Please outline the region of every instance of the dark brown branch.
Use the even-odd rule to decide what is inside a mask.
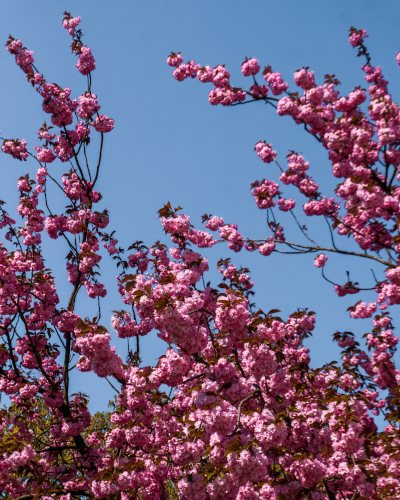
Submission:
[[[212,332],[208,322],[208,318],[203,315],[203,317],[207,326],[210,336],[213,348],[215,358],[218,359],[217,353],[215,345],[215,341],[214,336]]]
[[[327,483],[324,479],[323,481],[329,500],[335,500],[336,496],[329,488]]]
[[[114,390],[119,394],[121,392],[117,390],[114,386],[108,379],[106,376],[105,379]]]
[[[248,401],[254,397],[255,397],[256,394],[260,393],[260,392],[259,388],[252,393],[241,401],[238,408],[238,415],[236,424],[234,429],[232,433],[226,437],[233,437],[237,431],[239,427],[240,423],[242,406]]]
[[[310,246],[301,245],[296,243],[274,239],[273,240],[267,239],[254,239],[244,238],[241,240],[245,242],[249,242],[262,243],[268,241],[275,241],[276,243],[285,244],[294,250],[296,254],[307,253],[314,253],[320,251],[326,251],[348,255],[356,256],[370,259],[375,260],[386,266],[391,267],[390,262],[384,260],[378,257],[373,256],[373,255],[350,251],[340,250],[332,248],[319,246],[318,245],[314,247]],[[226,240],[217,240],[217,243],[221,243],[226,242]],[[290,253],[288,252],[274,250],[280,253]],[[305,250],[297,250],[297,248],[303,249]]]
[[[93,189],[97,181],[99,173],[102,156],[102,154],[104,135],[102,131],[101,133],[101,143],[100,147],[98,164],[96,170],[96,174],[95,178],[93,182],[93,187],[92,185]]]
[[[198,354],[199,353],[194,353],[193,356],[194,359],[198,362],[203,364],[208,367],[208,363],[201,358]]]
[[[63,128],[65,133],[65,137],[67,140],[71,149],[73,152],[76,163],[82,178],[82,180],[86,186],[87,188],[87,182],[85,178],[79,162],[78,159],[77,154],[74,147],[73,146],[67,130],[64,124]]]
[[[35,497],[37,497],[37,494],[33,493],[29,494],[26,494],[13,499],[14,500],[31,500]],[[90,492],[86,490],[76,490],[78,491],[70,492],[70,493],[79,495],[91,496]],[[63,489],[57,490],[57,494],[68,494],[69,492]]]
[[[237,366],[243,377],[244,378],[246,379],[247,378],[244,372],[242,367],[241,366],[238,355],[237,349],[234,349],[233,351],[235,358]]]
[[[188,382],[204,376],[206,375],[206,372],[203,372],[203,373],[196,375],[187,379],[183,381],[181,385],[186,384]]]

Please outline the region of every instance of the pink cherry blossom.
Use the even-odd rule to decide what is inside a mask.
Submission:
[[[322,253],[321,252],[314,260],[314,264],[316,268],[324,267],[326,262],[328,259],[329,258]]]

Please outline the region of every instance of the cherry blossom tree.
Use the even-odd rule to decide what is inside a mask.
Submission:
[[[66,12],[62,24],[72,38],[72,52],[78,56],[76,67],[87,80],[87,91],[74,100],[71,89],[48,83],[34,64],[33,52],[26,49],[20,40],[10,37],[6,47],[43,100],[43,110],[51,115],[51,127],[45,124],[37,131],[42,144],[31,151],[24,139],[3,139],[2,151],[20,161],[38,162],[35,180],[26,175],[18,180],[20,199],[16,214],[26,222],[21,228],[1,203],[0,223],[6,242],[0,249],[0,391],[10,396],[11,406],[1,411],[0,498],[25,500],[42,499],[139,499],[254,500],[305,499],[315,500],[400,499],[399,436],[399,372],[392,361],[398,339],[393,334],[389,308],[400,303],[399,216],[400,112],[390,95],[380,67],[373,67],[365,44],[366,32],[351,29],[349,41],[366,60],[363,69],[369,93],[360,88],[340,97],[334,75],[318,86],[308,68],[295,71],[294,82],[301,90],[290,94],[279,72],[264,69],[262,86],[255,80],[261,69],[257,59],[245,59],[241,72],[254,80],[248,91],[230,85],[230,72],[223,66],[203,67],[172,52],[167,61],[178,81],[190,78],[214,84],[208,101],[227,106],[263,101],[295,120],[327,150],[335,178],[342,179],[333,196],[321,194],[304,157],[292,152],[284,169],[270,143],[258,142],[254,150],[264,163],[276,163],[281,172],[279,180],[255,181],[251,192],[258,208],[267,211],[271,235],[261,240],[244,238],[235,224],[226,224],[221,216],[204,215],[203,229],[196,229],[185,214],[168,203],[159,211],[162,226],[171,243],[169,247],[159,241],[149,248],[139,240],[124,251],[109,228],[109,212],[95,208],[103,196],[95,189],[101,171],[104,136],[114,129],[114,121],[102,113],[91,83],[96,63],[90,48],[83,44],[79,19]],[[206,283],[208,259],[195,250],[226,243],[235,253],[244,249],[268,256],[273,252],[315,253],[314,266],[323,270],[331,251],[380,262],[383,272],[376,283],[376,302],[357,302],[349,311],[353,318],[373,318],[365,351],[350,332],[337,333],[335,339],[343,350],[342,359],[312,370],[305,341],[315,327],[315,313],[300,309],[283,320],[275,308],[266,312],[253,305],[250,270],[237,267],[230,259],[218,261],[221,284]],[[125,309],[113,312],[112,324],[118,338],[135,338],[136,349],[124,361],[111,344],[112,338],[98,316],[91,319],[77,315],[77,301],[83,292],[100,303],[108,291],[100,279],[101,243],[120,271],[117,286]],[[325,218],[333,245],[322,246],[310,237],[306,228],[297,223],[305,244],[287,239],[274,207],[297,220],[295,199],[284,197],[285,184],[297,187],[305,216]],[[111,413],[91,415],[85,394],[70,394],[70,378],[89,371],[107,380],[117,393]],[[60,303],[52,272],[43,265],[48,245],[41,242],[44,231],[51,238],[65,241],[66,275],[72,290],[67,304]],[[167,345],[156,366],[143,366],[140,356],[140,339],[154,330]],[[47,190],[54,190],[68,204],[57,214],[48,203]],[[364,292],[357,283],[332,284],[339,296]],[[90,136],[100,133],[100,147],[96,163],[89,162]],[[342,250],[335,240],[344,235],[353,240],[358,250]],[[70,171],[60,178],[51,163],[61,161]],[[382,414],[387,420],[385,429],[379,432],[373,417]],[[361,107],[369,99],[367,112]]]

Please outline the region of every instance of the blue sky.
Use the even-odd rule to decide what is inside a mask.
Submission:
[[[85,44],[91,46],[97,65],[92,81],[92,89],[98,96],[102,112],[115,119],[115,130],[106,136],[99,189],[111,214],[111,226],[123,247],[141,239],[149,245],[164,237],[156,213],[167,201],[182,206],[198,229],[204,212],[224,217],[226,222],[237,223],[241,232],[251,238],[269,237],[264,213],[257,209],[249,185],[256,179],[279,177],[276,168],[262,163],[252,149],[259,139],[272,143],[283,165],[289,150],[301,151],[309,162],[312,174],[328,196],[334,185],[326,151],[289,118],[279,118],[273,109],[260,103],[234,108],[212,107],[206,98],[211,87],[196,81],[176,82],[165,60],[171,51],[181,51],[185,61],[193,59],[201,65],[225,64],[231,73],[231,82],[237,86],[251,85],[240,73],[240,65],[246,56],[259,59],[261,66],[271,65],[294,89],[293,72],[306,65],[314,70],[317,83],[322,83],[325,74],[335,74],[341,81],[340,92],[345,93],[364,83],[360,61],[346,39],[351,26],[367,29],[373,64],[382,66],[395,99],[399,99],[398,83],[400,75],[394,58],[400,47],[399,25],[400,7],[397,1],[290,1],[254,0],[249,3],[235,1],[139,1],[33,2],[24,0],[2,4],[0,35],[5,43],[9,34],[21,39],[26,47],[34,51],[35,63],[47,80],[72,89],[72,96],[76,98],[86,90],[86,80],[75,68],[76,58],[70,52],[71,39],[61,24],[64,9],[81,18]],[[221,257],[231,257],[235,265],[250,267],[254,281],[257,306],[265,310],[277,308],[286,316],[298,308],[306,307],[317,312],[317,328],[307,345],[311,350],[313,367],[338,357],[339,349],[331,342],[334,331],[352,330],[361,335],[371,328],[370,320],[351,320],[345,310],[356,301],[352,296],[340,300],[313,265],[313,256],[285,256],[274,254],[269,257],[246,253],[234,254],[225,247],[219,246],[203,253],[210,258],[211,276],[218,284],[214,264]],[[30,150],[38,144],[36,131],[48,117],[41,109],[41,99],[28,84],[11,56],[3,48],[0,58],[3,77],[0,83],[0,129],[4,138],[26,138]],[[330,256],[326,270],[331,279],[345,283],[347,270],[351,271],[351,278],[366,287],[373,284],[371,269],[382,272],[378,265],[343,256]],[[19,176],[36,170],[33,162],[20,163],[2,154],[0,197],[8,202],[8,209],[14,214],[18,199],[16,183]],[[73,379],[74,391],[81,390],[91,395],[91,409],[106,409],[113,392],[105,382],[87,374]],[[66,302],[71,289],[65,278],[65,248],[62,241],[45,243],[48,266],[54,269],[61,299]],[[123,307],[115,286],[116,269],[105,255],[102,264],[102,275],[109,291],[102,308],[102,323],[111,330],[110,311]],[[167,347],[153,334],[142,340],[144,362],[151,364]],[[95,305],[80,292],[78,310],[83,317],[96,315]],[[326,240],[324,228],[301,216],[315,237]],[[67,170],[65,165],[55,161],[50,167],[53,174],[59,177]],[[126,350],[126,343],[117,339],[116,344],[122,355]],[[287,217],[282,217],[288,235],[293,228]],[[364,300],[373,300],[375,294],[365,295]],[[51,203],[59,204],[54,193]]]

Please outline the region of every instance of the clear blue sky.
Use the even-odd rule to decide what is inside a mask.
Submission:
[[[366,28],[370,36],[367,41],[373,64],[382,66],[395,98],[399,98],[398,83],[400,76],[394,57],[400,48],[400,7],[398,1],[289,1],[255,0],[246,3],[235,0],[139,1],[34,2],[23,0],[2,4],[0,34],[5,44],[9,34],[21,39],[24,45],[35,52],[35,63],[48,81],[71,87],[73,98],[86,91],[85,80],[74,67],[76,59],[70,52],[71,39],[61,24],[64,9],[81,18],[85,43],[91,47],[97,63],[92,88],[98,96],[102,112],[115,119],[115,130],[106,136],[102,172],[99,187],[111,216],[111,226],[124,247],[139,239],[150,245],[163,236],[156,212],[166,201],[182,206],[198,228],[205,212],[224,217],[227,222],[236,223],[246,236],[257,238],[269,236],[264,213],[257,209],[249,189],[252,181],[266,177],[277,180],[277,171],[259,160],[252,148],[260,139],[272,143],[283,164],[289,150],[301,151],[309,162],[313,175],[329,196],[333,186],[327,152],[289,118],[279,118],[272,108],[259,104],[233,108],[212,107],[206,99],[211,86],[193,80],[179,83],[172,78],[166,59],[170,51],[181,51],[185,60],[194,60],[202,65],[227,64],[233,84],[239,86],[249,83],[239,72],[245,56],[258,58],[262,66],[272,65],[293,87],[293,72],[306,65],[314,70],[317,82],[322,84],[325,73],[334,74],[342,81],[342,94],[364,83],[360,69],[361,62],[347,40],[349,27]],[[246,253],[236,254],[221,246],[205,253],[213,266],[218,258],[230,256],[235,264],[251,268],[255,286],[257,305],[265,310],[280,308],[286,317],[298,307],[307,307],[317,312],[317,327],[309,343],[314,366],[338,357],[339,349],[331,342],[334,331],[352,330],[362,334],[371,328],[370,320],[351,320],[345,310],[356,301],[354,297],[339,299],[313,266],[313,256],[291,257],[274,254],[268,257]],[[1,130],[3,137],[25,138],[31,151],[38,144],[36,131],[48,117],[41,109],[41,99],[28,84],[11,56],[3,48],[0,58],[3,77],[0,82]],[[0,197],[8,202],[9,211],[14,214],[18,198],[16,179],[28,171],[34,175],[34,162],[21,163],[1,154],[1,174]],[[373,283],[370,267],[381,273],[378,266],[340,256],[330,257],[326,272],[331,278],[346,282],[345,270],[350,270],[352,279],[368,287]],[[74,380],[73,391],[82,390],[91,395],[91,409],[105,409],[112,392],[107,383],[87,374]],[[115,287],[116,269],[105,255],[102,264],[102,275],[109,291],[103,306],[102,323],[111,330],[110,311],[123,307]],[[65,304],[71,287],[65,283],[65,248],[61,240],[46,246],[47,264],[55,270],[60,295]],[[164,352],[166,346],[153,335],[142,341],[145,363],[151,363]],[[81,291],[78,312],[84,316],[97,314],[94,305]],[[54,175],[61,176],[67,166],[55,161],[50,167]],[[126,352],[126,341],[115,340],[120,353]],[[312,235],[324,239],[322,226],[316,226]],[[363,298],[373,301],[373,294]],[[303,216],[303,223],[312,223]]]

